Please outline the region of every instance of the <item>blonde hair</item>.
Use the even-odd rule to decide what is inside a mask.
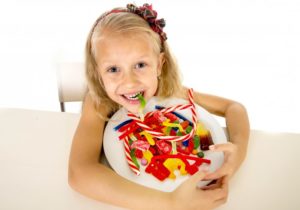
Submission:
[[[158,83],[158,87],[157,96],[164,98],[173,96],[182,91],[182,87],[178,67],[175,60],[171,54],[167,43],[161,41],[160,36],[152,30],[148,23],[141,17],[132,13],[124,11],[125,12],[111,13],[104,13],[94,24],[88,36],[86,44],[85,55],[85,65],[89,91],[94,103],[96,109],[100,114],[100,104],[110,108],[110,112],[115,112],[120,108],[119,104],[110,99],[107,95],[97,70],[97,63],[95,57],[95,44],[98,38],[107,31],[114,33],[119,33],[121,34],[134,32],[139,34],[144,33],[149,36],[149,38],[153,40],[153,44],[154,50],[158,53],[163,52],[165,61],[163,64],[160,77]],[[109,117],[108,116],[99,115],[105,118]]]

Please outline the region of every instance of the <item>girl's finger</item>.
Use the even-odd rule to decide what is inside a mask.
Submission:
[[[220,206],[222,204],[226,203],[226,202],[228,198],[228,177],[226,176],[222,178],[221,185],[221,190],[222,188],[225,192],[224,196],[223,197],[219,199],[214,202],[215,207]]]
[[[220,166],[222,167],[218,169],[214,172],[206,175],[204,179],[207,180],[211,180],[218,179],[226,175],[228,173],[226,173],[228,170],[226,166],[227,165],[222,165],[224,166]]]
[[[204,192],[210,193],[211,198],[215,201],[226,198],[228,193],[228,191],[227,187],[221,186],[220,188],[214,189],[207,191]]]
[[[222,183],[221,179],[217,180],[213,180],[212,182],[205,186],[201,187],[202,190],[210,190],[219,188],[221,185],[221,181]]]
[[[198,182],[204,179],[204,178],[207,174],[208,172],[203,170],[201,171],[200,171],[190,177],[187,181],[188,182],[194,185],[197,185]]]

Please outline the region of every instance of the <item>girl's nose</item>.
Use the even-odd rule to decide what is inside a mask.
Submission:
[[[138,82],[136,75],[132,72],[131,71],[129,72],[125,74],[124,73],[123,81],[123,85],[128,88],[132,88],[132,87],[136,86],[136,85]]]

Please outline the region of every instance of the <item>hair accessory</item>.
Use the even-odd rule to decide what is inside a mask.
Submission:
[[[129,11],[130,12],[138,15],[148,22],[148,23],[152,29],[154,31],[159,34],[162,42],[166,41],[167,39],[166,33],[164,32],[163,31],[163,27],[164,28],[166,24],[164,19],[156,19],[157,17],[157,12],[151,8],[153,6],[146,3],[142,6],[138,7],[133,4],[127,4],[127,8]]]
[[[95,24],[94,23],[93,30],[94,30],[99,21],[100,21],[105,17],[112,13],[129,12],[138,15],[146,21],[147,21],[152,30],[160,35],[160,40],[161,38],[162,43],[167,40],[167,36],[165,32],[163,32],[163,28],[164,28],[166,24],[164,19],[156,19],[157,17],[157,12],[151,8],[153,6],[146,3],[142,6],[138,7],[133,4],[127,4],[127,9],[115,9],[108,12],[99,17]]]

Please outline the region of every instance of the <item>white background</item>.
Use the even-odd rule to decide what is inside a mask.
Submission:
[[[300,2],[296,0],[251,0],[240,1],[236,0],[174,1],[162,1],[154,0],[150,2],[158,12],[159,18],[164,17],[167,23],[165,30],[168,36],[168,41],[180,65],[185,85],[202,92],[218,95],[236,100],[244,104],[248,110],[252,129],[276,131],[300,132],[300,99],[299,94],[300,86],[299,82],[300,74]],[[95,20],[102,12],[117,6],[125,6],[128,1],[80,0],[57,0],[9,0],[0,2],[0,108],[7,107],[59,111],[56,74],[56,63],[64,61],[83,61],[83,50],[88,32]],[[135,1],[140,6],[145,1]]]

